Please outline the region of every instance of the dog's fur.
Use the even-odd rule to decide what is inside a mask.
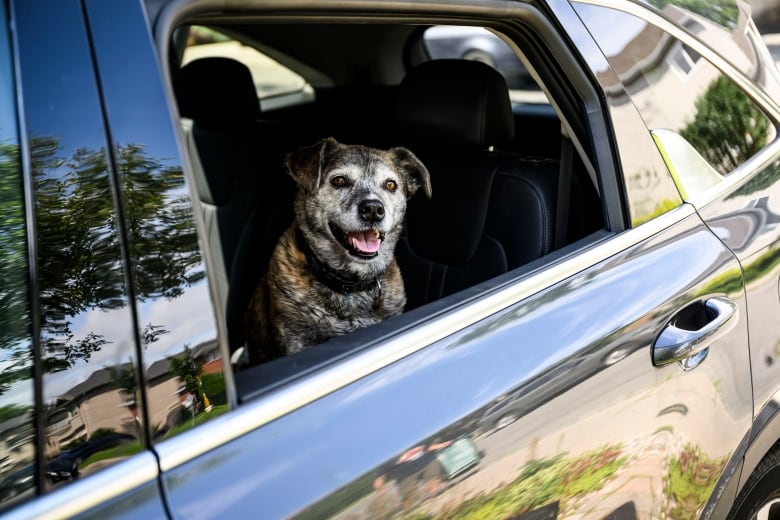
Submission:
[[[358,145],[345,145],[329,138],[285,156],[285,167],[298,186],[294,207],[295,220],[279,239],[266,272],[254,292],[246,314],[247,333],[255,354],[250,356],[260,362],[297,352],[332,338],[400,314],[403,310],[406,299],[402,277],[394,256],[394,249],[402,230],[407,201],[420,187],[429,198],[431,194],[430,176],[426,168],[409,150],[399,147],[385,151]],[[316,275],[323,270],[330,274],[330,280],[343,280],[358,290],[335,290],[333,284]]]

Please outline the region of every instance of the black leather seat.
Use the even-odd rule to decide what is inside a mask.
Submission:
[[[236,350],[243,342],[243,314],[258,277],[264,270],[279,235],[292,220],[293,182],[283,171],[283,156],[289,149],[282,130],[275,124],[261,121],[259,103],[250,71],[245,65],[229,58],[205,58],[191,62],[181,69],[176,81],[177,98],[186,136],[189,155],[194,169],[196,186],[207,229],[209,251],[215,268],[209,273],[217,278],[220,302],[225,310],[231,348]]]
[[[460,60],[435,60],[424,63],[409,71],[399,88],[398,125],[405,144],[426,164],[432,178],[433,196],[429,201],[421,197],[409,200],[406,237],[399,242],[397,256],[405,281],[408,301],[407,310],[461,290],[538,258],[553,250],[559,161],[519,156],[501,152],[501,146],[514,138],[514,122],[505,79],[492,68],[479,62]]]

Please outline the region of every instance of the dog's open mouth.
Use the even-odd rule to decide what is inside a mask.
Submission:
[[[330,225],[331,231],[341,244],[350,254],[363,258],[371,258],[377,256],[382,242],[384,239],[384,234],[375,229],[371,229],[352,232],[346,232],[335,225],[331,223]]]

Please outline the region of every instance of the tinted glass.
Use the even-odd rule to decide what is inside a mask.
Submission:
[[[0,509],[34,492],[35,428],[35,417],[32,361],[33,349],[30,314],[28,264],[23,184],[21,172],[19,139],[17,129],[15,98],[6,14],[4,4],[0,9],[0,122],[0,243]]]
[[[199,246],[192,204],[179,156],[174,130],[149,32],[138,2],[108,3],[98,0],[86,2],[98,67],[117,163],[121,202],[127,226],[133,292],[135,296],[142,350],[149,427],[153,439],[165,439],[218,415],[228,409],[223,366],[204,262]],[[117,16],[126,22],[117,27]]]
[[[732,65],[763,88],[774,99],[780,99],[780,86],[773,71],[769,70],[773,65],[773,58],[766,50],[760,33],[751,19],[751,9],[748,3],[735,0],[716,0],[712,1],[690,0],[649,0],[649,3],[661,10],[664,15],[676,21],[692,32]],[[760,13],[760,9],[752,7],[753,16],[759,15],[768,20],[770,16]]]
[[[514,96],[521,101],[533,100],[537,102],[546,103],[546,99],[524,65],[511,47],[497,35],[482,27],[458,26],[435,26],[426,30],[423,36],[424,45],[429,57],[433,59],[465,59],[483,62],[498,70],[504,77],[510,90],[510,97]],[[528,98],[528,93],[524,99],[520,91],[534,90],[538,92],[535,97]]]
[[[603,90],[614,132],[614,137],[617,148],[630,221],[632,226],[637,226],[658,216],[680,205],[682,201],[680,194],[636,107],[599,48],[578,19],[576,21],[569,19],[566,28]]]
[[[743,91],[709,62],[690,48],[657,27],[626,13],[602,7],[580,4],[574,4],[581,17],[600,46],[651,130],[664,129],[672,130],[686,139],[720,174],[725,175],[751,157],[774,138],[774,127]],[[709,23],[704,18],[699,23]]]
[[[49,3],[44,11],[33,2],[18,2],[16,12],[25,120],[32,163],[32,179],[37,242],[37,274],[41,348],[46,484],[55,487],[94,472],[141,449],[144,411],[140,403],[136,337],[128,301],[121,238],[122,230],[115,208],[116,193],[92,64],[79,0]]]
[[[185,66],[188,62],[207,57],[224,57],[233,59],[247,66],[253,78],[262,110],[266,111],[310,101],[315,97],[313,89],[303,77],[251,46],[211,28],[202,26],[184,27],[188,34],[181,65]]]

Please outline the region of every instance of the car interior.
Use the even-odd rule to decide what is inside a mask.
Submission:
[[[513,28],[511,40],[499,27],[485,27],[510,46],[535,88],[509,91],[507,77],[493,64],[465,58],[454,49],[450,58],[432,59],[426,49],[426,30],[441,23],[434,19],[428,25],[371,21],[296,20],[276,23],[203,17],[184,23],[174,32],[170,47],[170,74],[206,231],[209,267],[224,314],[240,398],[246,399],[270,385],[318,365],[498,287],[545,263],[544,257],[574,243],[582,244],[607,227],[583,103],[533,34]],[[263,273],[279,235],[292,222],[295,185],[282,166],[285,154],[331,135],[340,142],[382,148],[405,146],[418,156],[430,171],[434,197],[411,197],[404,234],[395,251],[404,279],[408,302],[403,316],[292,356],[254,367],[239,366],[240,347],[244,343],[243,314],[259,277]],[[294,75],[288,89],[271,84],[277,69]],[[265,61],[256,65],[244,58],[249,50]]]

